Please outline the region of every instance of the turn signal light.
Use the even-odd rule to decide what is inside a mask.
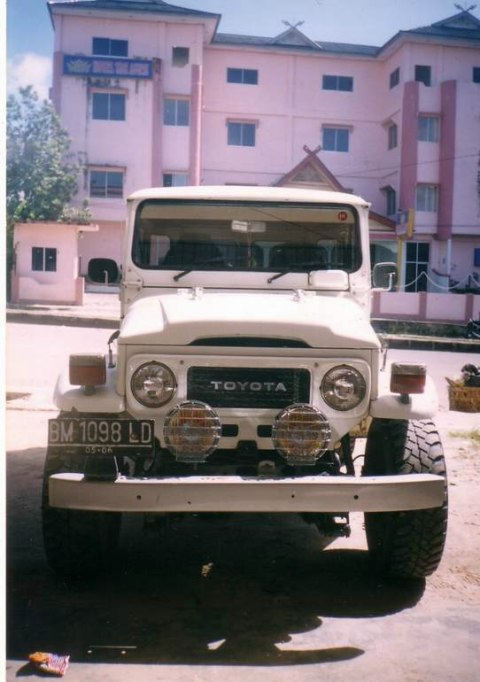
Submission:
[[[93,391],[94,387],[106,384],[106,363],[104,355],[100,354],[82,354],[80,355],[71,355],[69,361],[69,378],[70,384],[84,387],[88,390]]]
[[[392,363],[391,372],[390,391],[393,393],[399,393],[403,395],[424,393],[426,381],[426,366],[422,364]]]

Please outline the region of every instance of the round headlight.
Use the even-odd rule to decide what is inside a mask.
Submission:
[[[175,377],[171,370],[166,366],[157,362],[147,362],[138,367],[133,374],[131,380],[131,390],[136,400],[143,405],[147,407],[159,407],[165,404],[171,400],[175,394],[177,385]]]
[[[213,452],[217,446],[221,436],[221,423],[216,413],[205,403],[198,401],[186,401],[173,408],[166,417],[164,425],[164,436],[167,447],[178,461],[189,462],[204,462],[209,454]]]
[[[322,381],[321,387],[321,391],[323,398],[328,405],[334,409],[344,411],[355,408],[364,398],[366,394],[366,383],[364,378],[358,370],[350,366],[344,365],[340,365],[329,370],[325,375]]]
[[[331,431],[329,423],[323,414],[312,406],[304,404],[296,404],[286,408],[278,414],[273,425],[272,434],[274,446],[287,461],[287,463],[294,465],[313,465],[316,461],[325,451],[331,436]]]

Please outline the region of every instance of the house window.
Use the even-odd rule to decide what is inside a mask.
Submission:
[[[327,75],[323,75],[323,84],[322,86],[324,90],[351,91],[353,91],[353,77],[345,76]]]
[[[167,187],[184,186],[188,186],[188,174],[184,173],[167,173],[163,175],[163,186]]]
[[[124,94],[113,93],[109,92],[92,92],[92,118],[98,120],[125,120],[125,103],[126,99]]]
[[[42,271],[55,272],[57,269],[57,248],[32,247],[32,271]]]
[[[189,126],[189,100],[185,99],[177,99],[169,98],[164,101],[164,124],[172,126]]]
[[[172,65],[175,67],[183,67],[189,64],[189,47],[181,47],[177,46],[172,48]]]
[[[231,68],[227,68],[227,82],[230,83],[250,84],[257,85],[258,83],[258,71],[253,69]]]
[[[431,86],[431,67],[424,65],[415,65],[415,81],[420,82],[427,86]]]
[[[254,123],[229,121],[227,124],[228,134],[228,145],[239,146],[247,146],[254,147],[256,143],[256,124]]]
[[[388,128],[388,149],[390,150],[397,147],[398,143],[398,126],[395,124],[391,124]]]
[[[439,118],[435,116],[419,116],[418,135],[418,141],[439,142]]]
[[[397,68],[392,72],[390,73],[389,80],[389,85],[390,89],[394,88],[395,87],[399,84],[400,78],[400,70],[401,69]]]
[[[416,199],[415,206],[417,211],[432,212],[436,212],[438,209],[438,186],[431,184],[419,184],[416,188]]]
[[[426,291],[428,281],[426,276],[428,271],[429,257],[429,244],[425,242],[406,242],[406,249],[405,276],[405,291],[412,292]]]
[[[327,151],[348,152],[349,150],[349,129],[343,128],[325,127],[323,130],[323,141],[322,146],[323,150]]]
[[[89,192],[91,197],[112,198],[121,198],[123,195],[123,191],[124,173],[119,171],[95,170],[90,170],[89,179]]]
[[[390,186],[387,186],[382,188],[385,195],[386,203],[386,215],[390,216],[395,215],[397,211],[396,200],[396,192],[394,188]]]
[[[473,67],[473,74],[472,79],[474,83],[480,83],[480,67]]]
[[[128,57],[128,41],[124,40],[112,39],[100,37],[94,37],[92,41],[92,54],[102,56]]]

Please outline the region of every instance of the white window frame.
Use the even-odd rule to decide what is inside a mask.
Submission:
[[[167,96],[164,100],[163,124],[167,126],[184,127],[189,127],[190,123],[190,103],[189,99],[180,97]],[[187,113],[186,122],[182,117],[180,110],[180,104],[186,104]],[[169,111],[170,102],[173,106],[173,112]]]
[[[392,122],[387,128],[388,140],[388,150],[394,149],[398,147],[398,125]]]
[[[418,140],[427,142],[438,143],[440,138],[440,119],[438,115],[420,114],[418,118]]]
[[[348,153],[350,150],[350,137],[351,129],[345,126],[331,125],[324,125],[322,128],[322,151],[329,152]],[[325,135],[327,131],[334,131],[334,143],[333,148],[325,146]],[[340,148],[339,139],[340,133],[344,133],[345,131],[347,135],[347,148],[345,149]]]
[[[163,186],[170,187],[184,186],[188,186],[189,182],[189,177],[187,172],[167,172],[163,174]],[[166,179],[168,178],[172,179],[170,183],[166,184]]]
[[[123,199],[125,190],[125,181],[126,175],[125,168],[98,166],[88,166],[88,191],[89,197],[95,200],[100,199],[116,200]],[[91,190],[92,186],[91,177],[92,172],[106,173],[105,194],[92,194]],[[122,179],[121,189],[121,193],[108,193],[109,184],[108,183],[108,175],[109,173],[121,175]]]
[[[416,185],[415,202],[415,207],[417,211],[435,213],[438,211],[439,197],[439,186],[435,184],[424,183],[420,183]]]
[[[258,125],[258,121],[244,120],[240,120],[232,119],[227,121],[227,145],[230,146],[244,147],[255,148],[257,145],[257,137],[256,132]],[[237,125],[241,126],[240,131],[240,143],[231,142],[231,125]],[[247,126],[249,130],[253,130],[253,144],[244,144],[245,135],[245,131]]]

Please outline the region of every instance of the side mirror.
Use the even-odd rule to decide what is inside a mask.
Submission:
[[[396,284],[398,279],[398,274],[397,265],[392,262],[382,262],[384,263],[379,263],[374,266],[372,274],[373,287],[386,291],[391,291]]]

